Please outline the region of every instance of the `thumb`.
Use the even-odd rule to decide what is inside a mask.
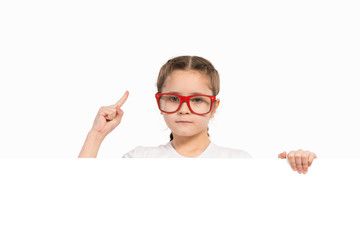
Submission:
[[[102,123],[101,124],[101,125],[97,131],[99,131],[106,136],[111,132],[120,124],[123,113],[123,111],[119,108],[121,107],[116,107],[116,116],[110,120],[108,120],[105,118],[101,118],[100,120],[104,122]],[[95,120],[96,122],[96,119]],[[95,126],[95,123],[94,124]]]
[[[286,152],[286,151],[283,152],[278,155],[278,158],[285,159],[287,155]]]
[[[107,127],[109,131],[110,132],[117,127],[120,123],[123,115],[123,111],[121,110],[119,106],[117,106],[116,109],[117,113],[115,118],[112,120],[107,122]]]
[[[115,117],[118,122],[120,123],[122,117],[124,113],[120,108],[120,106],[116,106],[116,109],[117,113],[116,117]]]

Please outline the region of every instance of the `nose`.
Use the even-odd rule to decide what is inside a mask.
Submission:
[[[179,114],[189,114],[191,112],[189,108],[188,104],[185,100],[181,105],[179,110],[178,111]]]

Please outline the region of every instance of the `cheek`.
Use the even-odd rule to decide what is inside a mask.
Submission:
[[[164,114],[166,113],[162,114],[165,122],[167,126],[171,128],[171,127],[174,123],[175,121],[174,114]]]
[[[206,126],[207,127],[209,123],[210,118],[210,114],[209,116],[204,117],[201,121],[202,126]]]
[[[174,115],[176,114],[170,114],[162,113],[163,117],[166,122],[173,121],[175,121]]]
[[[204,116],[195,116],[197,117],[192,119],[194,119],[194,126],[199,129],[207,128],[208,125],[210,120],[210,115],[206,115]]]

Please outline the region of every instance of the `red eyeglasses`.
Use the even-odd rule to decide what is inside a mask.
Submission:
[[[169,93],[157,93],[155,95],[160,111],[167,113],[174,113],[178,111],[182,105],[183,102],[186,102],[191,112],[198,115],[204,115],[209,113],[212,109],[214,101],[216,101],[216,97],[209,95],[199,95],[183,96],[175,94]]]

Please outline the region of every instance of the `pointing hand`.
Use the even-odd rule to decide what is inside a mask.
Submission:
[[[97,132],[104,136],[104,137],[108,134],[120,124],[122,117],[124,113],[121,109],[122,105],[124,104],[128,97],[129,93],[130,92],[126,91],[119,101],[113,105],[101,107],[98,112],[93,124],[92,130]]]

